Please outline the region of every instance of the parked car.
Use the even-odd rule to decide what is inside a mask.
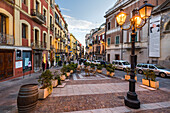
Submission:
[[[100,61],[101,60],[96,60],[95,59],[94,64],[101,64]]]
[[[137,64],[136,68],[138,73],[141,74],[143,74],[144,71],[148,69],[151,70],[153,70],[155,73],[155,75],[158,75],[164,78],[165,77],[170,76],[170,70],[156,64],[150,64],[140,63],[138,64]]]
[[[121,70],[126,71],[126,68],[129,67],[130,69],[130,65],[129,62],[122,60],[114,60],[113,59],[112,64],[115,65],[116,69],[120,69]]]

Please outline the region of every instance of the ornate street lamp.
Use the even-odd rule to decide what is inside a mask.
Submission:
[[[131,47],[132,45],[131,54],[131,72],[130,74],[131,78],[129,80],[129,92],[128,90],[127,95],[124,99],[125,105],[131,108],[137,109],[140,108],[140,102],[137,97],[137,95],[135,91],[135,86],[136,80],[134,79],[135,77],[135,72],[134,74],[136,62],[135,47],[135,41],[136,33],[135,33],[137,29],[142,28],[146,23],[147,19],[151,14],[151,12],[154,6],[150,4],[146,3],[148,2],[146,1],[145,0],[144,5],[142,5],[138,10],[136,9],[135,8],[132,12],[133,17],[130,20],[130,24],[129,28],[124,29],[122,26],[125,22],[126,20],[126,16],[127,16],[125,12],[121,9],[120,13],[117,15],[116,16],[116,20],[119,25],[120,25],[121,29],[126,30],[132,29],[131,38]],[[143,23],[141,22],[144,21]]]

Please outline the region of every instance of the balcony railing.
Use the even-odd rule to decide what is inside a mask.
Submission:
[[[40,12],[35,9],[32,9],[31,12],[32,17],[33,15],[33,21],[34,19],[37,23],[41,24],[44,24],[45,22],[45,16],[40,13]]]
[[[45,50],[47,47],[47,43],[46,42],[42,42],[42,46]]]
[[[32,43],[32,47],[35,49],[42,49],[43,47],[43,42],[39,41],[34,41],[36,42]]]
[[[50,45],[50,49],[54,49],[54,45]]]
[[[13,4],[14,2],[14,0],[5,0]]]
[[[13,35],[9,35],[0,33],[0,45],[14,45],[14,39]]]

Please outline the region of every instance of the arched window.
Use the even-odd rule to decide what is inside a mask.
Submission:
[[[1,35],[5,35],[6,33],[6,16],[5,16],[1,14],[0,15],[0,33]]]
[[[26,24],[22,24],[22,38],[23,38],[27,39],[28,37],[28,33],[27,35],[28,31],[28,26]]]

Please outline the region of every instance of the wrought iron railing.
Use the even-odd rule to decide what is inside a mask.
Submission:
[[[35,9],[32,9],[31,11],[31,15],[34,16],[36,16],[40,19],[45,22],[45,16],[40,13],[40,12]]]
[[[50,24],[50,30],[52,30],[53,32],[54,28],[54,24]]]
[[[0,45],[14,45],[14,39],[13,35],[11,35],[0,33]]]
[[[40,41],[34,41],[36,42],[32,43],[32,46],[37,49],[39,49],[43,48],[43,43]]]

